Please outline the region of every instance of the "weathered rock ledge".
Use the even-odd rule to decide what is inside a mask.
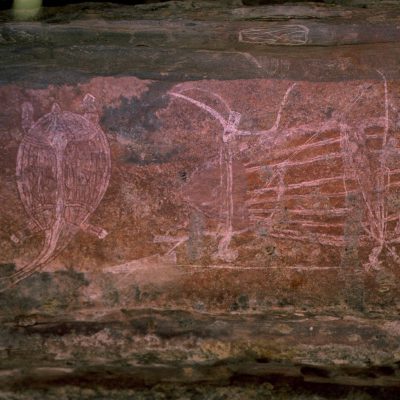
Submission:
[[[3,388],[33,390],[49,387],[70,386],[130,389],[137,389],[161,384],[188,385],[236,385],[272,383],[278,388],[284,383],[301,390],[321,392],[321,384],[333,385],[327,392],[365,391],[368,387],[378,397],[377,389],[384,390],[379,394],[387,396],[399,387],[400,368],[398,363],[399,351],[398,337],[400,326],[398,320],[331,314],[316,316],[306,313],[276,312],[268,314],[210,314],[187,312],[180,310],[136,310],[126,310],[82,312],[78,315],[53,316],[36,314],[21,316],[12,320],[2,319],[0,351],[2,369],[0,379]],[[266,392],[273,387],[267,385]]]

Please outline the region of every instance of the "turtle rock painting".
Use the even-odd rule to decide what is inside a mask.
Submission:
[[[44,244],[37,257],[11,275],[2,278],[2,291],[13,286],[42,268],[66,247],[79,229],[95,235],[102,240],[107,234],[106,230],[89,224],[89,218],[101,201],[109,183],[111,166],[109,146],[105,135],[99,125],[95,104],[95,98],[88,93],[83,100],[85,114],[81,115],[67,111],[62,111],[57,103],[53,104],[51,111],[33,122],[33,108],[31,103],[24,103],[22,107],[22,127],[25,133],[18,151],[16,172],[18,189],[22,203],[29,218],[26,228],[12,235],[11,239],[17,244],[35,233],[44,232]]]

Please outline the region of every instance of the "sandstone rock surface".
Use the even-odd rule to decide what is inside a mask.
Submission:
[[[331,384],[348,388],[397,388],[400,384],[399,310],[400,256],[400,74],[400,7],[393,2],[364,8],[316,4],[247,7],[235,2],[220,5],[194,2],[171,2],[132,7],[111,5],[72,5],[62,9],[43,9],[35,21],[15,22],[5,10],[0,16],[0,173],[1,177],[0,198],[0,383],[5,387],[86,383],[130,387],[160,384],[214,384],[275,382],[277,378],[300,384]]]

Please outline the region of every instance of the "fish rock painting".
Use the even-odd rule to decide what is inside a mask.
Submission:
[[[33,108],[31,103],[24,103],[22,107],[22,126],[25,133],[18,150],[16,174],[19,194],[29,220],[25,229],[15,233],[10,237],[16,244],[30,236],[40,232],[44,233],[44,244],[36,258],[11,275],[1,278],[2,290],[13,286],[42,268],[66,247],[79,229],[95,235],[101,239],[108,235],[104,229],[90,224],[89,219],[101,201],[109,183],[110,175],[110,149],[105,135],[99,125],[95,104],[95,98],[88,93],[83,100],[84,115],[61,110],[58,104],[54,103],[50,111],[35,122],[33,118]]]
[[[247,203],[252,220],[265,226],[271,236],[283,239],[320,243],[326,246],[346,248],[351,240],[349,231],[353,230],[352,237],[357,236],[358,246],[367,250],[368,255],[363,263],[366,270],[380,268],[382,263],[381,258],[384,253],[396,263],[400,261],[398,250],[400,227],[400,211],[393,200],[398,196],[400,149],[398,141],[398,134],[390,125],[388,87],[386,79],[382,75],[383,96],[381,110],[381,117],[373,118],[366,116],[356,126],[346,121],[345,115],[337,116],[322,124],[318,128],[306,126],[287,131],[279,144],[270,154],[263,165],[249,161],[246,166],[252,184],[250,188]]]
[[[220,262],[235,263],[239,256],[240,248],[233,246],[234,238],[246,237],[251,231],[269,239],[273,243],[294,243],[296,247],[305,247],[307,243],[320,246],[329,262],[321,266],[308,264],[301,259],[286,261],[294,268],[339,268],[349,247],[356,246],[364,271],[380,270],[385,257],[396,264],[400,262],[399,250],[400,238],[400,208],[396,207],[399,187],[400,147],[389,100],[389,86],[384,75],[378,72],[379,80],[373,85],[360,85],[352,99],[335,113],[328,109],[329,117],[318,123],[300,124],[289,127],[281,126],[287,104],[294,99],[301,89],[301,84],[288,84],[281,97],[281,103],[276,109],[274,120],[270,128],[265,130],[249,130],[241,128],[241,120],[247,117],[230,108],[225,100],[217,93],[208,93],[203,89],[189,85],[177,87],[169,93],[174,100],[188,104],[203,115],[216,121],[218,127],[215,133],[220,149],[220,153],[195,170],[188,180],[186,192],[194,208],[203,210],[206,216],[214,195],[214,209],[220,209],[218,226],[213,234],[218,238],[218,249],[214,255]],[[381,96],[379,116],[364,115],[362,119],[353,119],[358,104],[367,90]],[[219,184],[213,176],[215,170],[219,171]],[[243,225],[243,219],[247,219],[247,230]],[[244,179],[241,175],[245,176],[246,186],[239,182]],[[205,182],[211,183],[212,190],[207,188]],[[216,186],[221,188],[215,198]],[[238,221],[239,209],[242,221]]]

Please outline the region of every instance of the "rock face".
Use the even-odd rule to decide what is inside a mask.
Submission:
[[[36,21],[14,22],[4,10],[0,27],[0,121],[1,206],[0,255],[0,383],[5,387],[86,383],[90,384],[133,386],[173,383],[183,384],[282,381],[337,384],[346,387],[399,387],[400,327],[398,320],[400,272],[400,74],[400,8],[396,4],[363,8],[310,4],[246,7],[234,2],[225,5],[191,2],[170,2],[132,7],[105,5],[70,6],[63,9],[44,9]]]

